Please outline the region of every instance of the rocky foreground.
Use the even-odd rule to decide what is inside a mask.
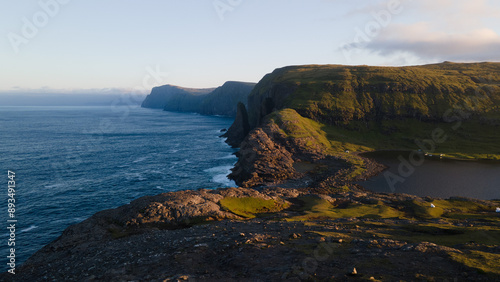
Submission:
[[[252,281],[309,280],[314,281],[343,280],[381,280],[385,281],[414,280],[459,281],[465,280],[492,281],[500,279],[499,263],[500,259],[500,216],[494,212],[495,202],[460,199],[440,200],[404,195],[375,194],[357,189],[348,193],[316,194],[303,189],[268,188],[264,189],[229,188],[214,190],[183,191],[144,197],[116,209],[102,211],[81,223],[69,227],[59,238],[36,253],[12,275],[5,273],[0,276],[1,281],[223,281]],[[430,203],[434,203],[437,208],[430,208]]]

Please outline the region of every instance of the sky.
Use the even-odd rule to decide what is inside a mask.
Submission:
[[[0,0],[2,4],[0,15],[0,93],[27,92],[63,92],[74,93],[91,92],[148,91],[155,86],[167,84],[199,88],[218,87],[228,80],[257,82],[266,74],[277,68],[289,65],[312,64],[377,65],[391,66],[416,65],[446,61],[464,62],[483,61],[500,61],[500,1],[494,0],[309,0],[116,0],[54,0],[22,1]]]

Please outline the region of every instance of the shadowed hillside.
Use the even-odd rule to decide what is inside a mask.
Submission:
[[[163,109],[167,111],[188,112],[194,112],[207,115],[211,115],[236,116],[237,108],[237,104],[241,102],[246,104],[247,98],[256,83],[236,82],[230,81],[217,88],[197,89],[184,88],[176,86],[168,85],[153,88],[151,94],[147,96],[141,107]]]

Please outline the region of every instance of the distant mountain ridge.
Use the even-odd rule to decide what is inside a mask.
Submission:
[[[246,104],[248,96],[256,84],[245,82],[228,81],[218,88],[211,88],[201,89],[187,88],[171,85],[166,85],[153,88],[151,94],[147,96],[141,107],[150,108],[163,109],[167,111],[190,112],[194,112],[202,114],[211,115],[236,116],[237,110],[237,106],[239,102]]]

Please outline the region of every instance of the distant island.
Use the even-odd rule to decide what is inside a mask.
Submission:
[[[188,280],[237,281],[247,279],[259,281],[304,280],[311,281],[350,280],[393,281],[406,280],[473,280],[496,281],[500,280],[500,199],[488,201],[463,198],[439,199],[402,194],[370,192],[355,183],[383,171],[385,167],[359,153],[378,150],[409,150],[422,157],[436,155],[460,159],[500,160],[500,63],[444,63],[433,65],[398,67],[323,65],[290,66],[278,69],[265,76],[257,85],[229,82],[216,89],[193,90],[169,85],[155,88],[143,103],[144,107],[232,116],[236,119],[225,135],[229,144],[239,148],[238,161],[230,176],[241,187],[214,190],[182,191],[144,197],[118,208],[100,212],[81,223],[71,226],[57,239],[32,256],[19,270],[17,277],[2,274],[2,279],[39,280]]]

